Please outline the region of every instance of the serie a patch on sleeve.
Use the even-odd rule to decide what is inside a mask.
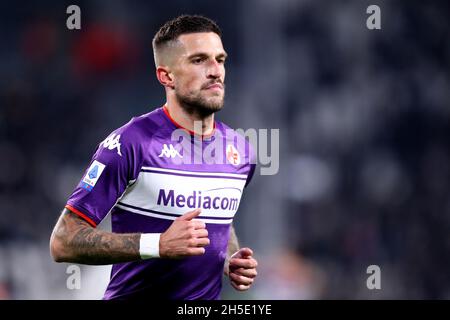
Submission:
[[[81,183],[81,187],[89,191],[91,191],[97,182],[105,167],[105,165],[100,162],[96,160],[94,160],[88,170]]]

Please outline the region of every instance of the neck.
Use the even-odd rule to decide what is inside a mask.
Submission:
[[[190,131],[195,133],[196,135],[207,136],[212,135],[214,131],[214,113],[208,114],[202,114],[193,110],[190,112],[186,111],[190,109],[182,107],[176,99],[167,99],[167,103],[165,105],[170,116],[178,125]]]

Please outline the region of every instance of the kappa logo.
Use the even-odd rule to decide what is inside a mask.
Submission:
[[[233,145],[229,144],[227,147],[226,156],[228,161],[233,165],[239,165],[241,161],[240,159],[240,155],[239,153]]]
[[[120,156],[122,156],[121,151],[121,143],[119,142],[120,138],[120,135],[115,135],[117,134],[113,133],[105,139],[100,145],[101,146],[110,150],[116,149],[117,147],[117,154]]]
[[[172,144],[169,144],[169,147],[167,144],[163,144],[163,148],[159,156],[157,157],[162,157],[173,158],[177,157],[182,158],[182,157],[178,151],[174,148]]]

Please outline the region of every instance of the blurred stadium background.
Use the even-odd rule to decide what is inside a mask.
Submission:
[[[217,117],[235,128],[280,128],[280,172],[273,176],[255,176],[242,202],[235,222],[241,245],[253,247],[260,262],[260,273],[253,289],[243,294],[235,293],[225,281],[223,299],[450,299],[450,16],[450,3],[446,1],[315,1],[311,0],[181,1],[45,1],[1,2],[0,7],[0,82],[0,299],[97,299],[101,297],[109,277],[109,267],[82,267],[81,290],[67,290],[67,264],[53,264],[48,251],[48,242],[52,228],[68,196],[76,185],[96,146],[110,131],[128,121],[132,116],[145,113],[164,104],[164,92],[155,79],[151,43],[154,34],[163,22],[182,13],[204,14],[216,20],[224,31],[224,44],[230,56],[227,68],[227,94],[225,108]],[[66,27],[66,9],[71,3],[81,6],[82,31],[69,31]],[[382,30],[371,31],[366,28],[366,9],[372,3],[381,7]],[[381,290],[368,290],[366,269],[371,263],[381,267]]]

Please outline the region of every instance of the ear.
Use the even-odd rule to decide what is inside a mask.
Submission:
[[[173,89],[174,87],[173,78],[172,74],[168,68],[164,66],[158,66],[156,69],[156,76],[159,82],[165,87],[169,87]]]

